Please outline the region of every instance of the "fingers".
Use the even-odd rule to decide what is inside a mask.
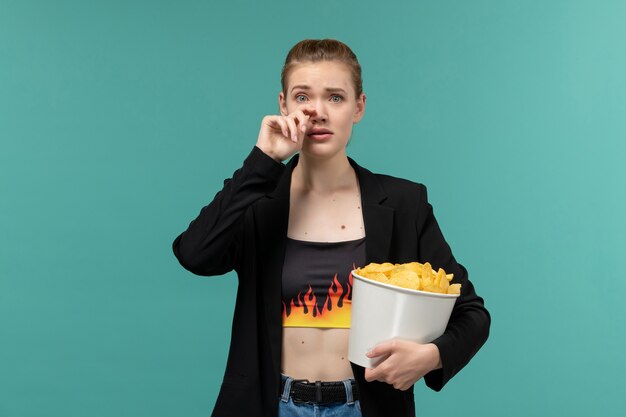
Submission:
[[[367,355],[369,357],[379,357],[383,358],[374,369],[366,369],[365,376],[367,381],[377,381],[384,382],[391,385],[398,390],[407,390],[426,375],[433,370],[441,367],[439,350],[434,344],[421,344],[406,340],[396,339],[391,341],[379,344],[370,351]]]
[[[378,381],[392,385],[396,389],[404,391],[408,389],[416,382],[406,378],[397,370],[395,365],[386,363],[385,360],[373,369],[367,368],[365,370],[364,377],[367,382]]]
[[[386,355],[392,354],[396,346],[396,341],[391,341],[389,342],[385,342],[377,345],[368,352],[367,352],[366,356],[370,358]]]
[[[299,110],[286,116],[266,116],[267,124],[274,129],[279,129],[284,137],[295,143],[301,138],[306,130],[309,117],[302,111]]]
[[[377,373],[376,368],[372,369],[368,368],[365,368],[365,371],[364,376],[366,381],[371,382],[377,380],[378,376],[378,371]]]
[[[290,137],[289,130],[289,126],[284,118],[280,116],[269,117],[270,126],[274,128],[277,128],[281,130],[282,135],[288,138]]]
[[[367,357],[378,357],[383,355],[387,356],[379,360],[377,365],[373,368],[365,368],[365,380],[370,381],[378,380],[382,382],[388,382],[387,379],[389,370],[390,354],[386,351],[388,343],[384,343],[379,345],[378,345],[367,353]]]
[[[291,128],[292,140],[298,141],[298,140],[303,138],[307,128],[307,124],[309,120],[309,116],[302,111],[298,110],[285,117],[287,121]]]
[[[293,120],[291,124],[287,118],[288,117],[281,116],[266,116],[264,119],[265,123],[274,131],[280,131],[282,136],[290,140],[295,143],[297,140],[297,129],[293,123]]]
[[[308,105],[309,106],[304,106],[299,109],[302,113],[310,117],[310,116],[314,115],[316,111],[314,106]]]
[[[311,115],[304,114],[306,113],[302,110],[298,110],[293,113],[289,116],[293,116],[294,118],[297,122],[301,132],[303,133],[306,131],[308,120],[309,122],[310,116]]]
[[[389,365],[384,361],[380,363],[374,368],[366,368],[364,376],[367,382],[378,381],[392,384],[390,372],[391,370]]]
[[[289,128],[289,135],[291,136],[287,136],[295,143],[296,143],[298,139],[298,129],[295,122],[294,118],[288,116],[288,117],[284,118]]]

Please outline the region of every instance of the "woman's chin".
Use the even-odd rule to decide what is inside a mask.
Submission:
[[[323,146],[318,143],[311,146],[303,146],[300,152],[301,155],[312,158],[319,159],[326,159],[334,157],[340,154],[345,155],[345,146],[341,147],[333,146]]]
[[[300,154],[304,154],[308,156],[319,158],[333,157],[339,153],[345,153],[347,143],[341,143],[341,144],[336,141],[305,140]]]

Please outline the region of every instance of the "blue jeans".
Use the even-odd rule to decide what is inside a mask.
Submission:
[[[347,402],[343,403],[322,404],[304,403],[294,403],[290,396],[290,392],[293,378],[282,375],[282,379],[285,383],[283,392],[280,398],[278,417],[362,417],[359,400],[353,400],[351,380],[346,380],[342,381],[346,389]]]

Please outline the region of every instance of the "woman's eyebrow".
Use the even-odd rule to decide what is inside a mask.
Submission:
[[[346,93],[344,89],[340,88],[326,88],[325,90],[329,92],[338,93]]]
[[[307,85],[296,85],[292,87],[291,91],[298,89],[305,90],[310,90],[310,87]]]
[[[326,90],[325,91],[333,93],[339,92],[345,94],[345,90],[341,88],[335,87],[328,87],[324,89]],[[291,91],[298,89],[301,90],[311,90],[311,87],[307,85],[297,85],[292,87]]]

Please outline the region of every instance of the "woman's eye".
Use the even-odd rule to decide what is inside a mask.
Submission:
[[[299,94],[301,95],[296,95],[295,100],[297,102],[305,102],[306,100],[306,96]]]
[[[333,95],[332,97],[331,95],[330,101],[333,102],[338,103],[342,101],[344,99],[341,96],[337,95]]]

